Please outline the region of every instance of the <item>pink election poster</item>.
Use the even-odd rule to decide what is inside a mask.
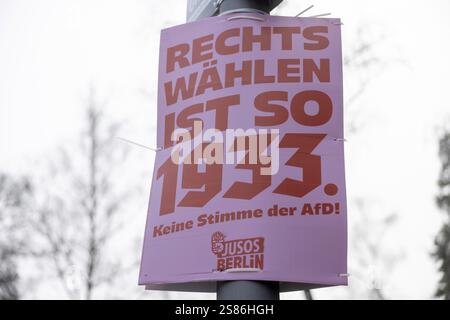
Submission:
[[[281,291],[295,290],[306,284],[312,287],[347,285],[347,219],[344,156],[341,24],[339,19],[280,17],[241,13],[209,18],[163,30],[161,36],[157,117],[158,121],[157,141],[159,150],[156,154],[139,281],[149,289],[199,291],[215,291],[215,282],[230,280],[279,281]]]

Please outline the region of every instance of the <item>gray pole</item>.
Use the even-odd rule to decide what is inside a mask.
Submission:
[[[219,3],[218,14],[230,13],[235,12],[256,12],[265,14],[269,14],[272,8],[272,3],[280,1],[264,0],[220,0],[215,3]]]
[[[217,282],[217,300],[279,300],[279,282],[247,281],[227,281],[225,282]],[[270,1],[252,0],[225,0],[220,3],[217,14],[221,14],[237,12],[256,12],[266,14],[270,13]]]
[[[279,300],[279,282],[249,281],[226,281],[224,282],[217,282],[217,300]]]

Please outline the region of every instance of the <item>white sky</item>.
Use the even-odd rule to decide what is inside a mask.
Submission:
[[[430,257],[433,240],[443,216],[436,208],[434,202],[439,165],[437,154],[437,132],[445,123],[450,124],[450,104],[447,99],[450,68],[450,0],[396,0],[326,0],[309,2],[285,0],[286,5],[276,12],[282,15],[295,15],[310,4],[316,4],[311,14],[329,12],[343,19],[344,45],[351,44],[358,28],[362,26],[384,36],[376,50],[380,57],[392,61],[374,80],[360,103],[365,121],[361,130],[352,136],[346,147],[349,202],[361,197],[365,200],[370,214],[375,220],[395,211],[400,217],[394,229],[390,230],[382,250],[388,252],[399,249],[405,254],[392,270],[374,267],[389,298],[430,298],[435,290],[437,279],[436,268]],[[33,172],[33,163],[43,158],[57,146],[70,140],[80,131],[83,105],[90,82],[97,87],[101,96],[109,102],[107,108],[114,118],[127,124],[124,137],[152,146],[155,140],[156,91],[159,29],[184,22],[185,0],[149,1],[145,0],[0,0],[0,172]],[[148,164],[147,178],[151,177],[153,155],[139,150],[142,163]],[[316,296],[326,298],[346,293],[339,289],[318,290]],[[350,203],[349,220],[358,220],[358,209]],[[139,218],[143,226],[146,216],[144,210]],[[352,286],[359,287],[358,279],[352,279]],[[350,272],[352,268],[352,258],[350,253]]]

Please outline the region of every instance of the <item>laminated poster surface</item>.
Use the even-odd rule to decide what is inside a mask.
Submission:
[[[157,142],[160,149],[156,154],[139,281],[150,289],[165,289],[195,291],[214,291],[216,281],[231,280],[260,280],[281,282],[281,291],[294,290],[301,284],[317,287],[347,285],[347,215],[344,160],[342,58],[340,19],[328,19],[265,16],[257,14],[231,14],[202,20],[162,30],[161,36],[157,116],[158,120]]]

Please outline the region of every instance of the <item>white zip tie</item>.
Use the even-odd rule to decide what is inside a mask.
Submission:
[[[153,148],[137,143],[127,139],[121,137],[117,137],[117,139],[121,140],[128,143],[141,147],[152,151],[157,152],[162,150],[163,149],[159,147],[157,148]]]
[[[326,16],[330,16],[332,14],[330,13],[322,13],[324,14],[320,14],[307,17],[310,18],[317,18]]]
[[[227,21],[231,21],[239,19],[246,19],[258,21],[266,21],[262,18],[261,18],[254,16],[246,16],[242,15],[240,16],[234,16],[227,18]]]
[[[314,7],[314,5],[311,5],[311,6],[302,11],[298,14],[294,17],[300,17],[300,16],[308,11]]]
[[[347,278],[351,276],[350,274],[339,274],[338,276],[343,278]]]

